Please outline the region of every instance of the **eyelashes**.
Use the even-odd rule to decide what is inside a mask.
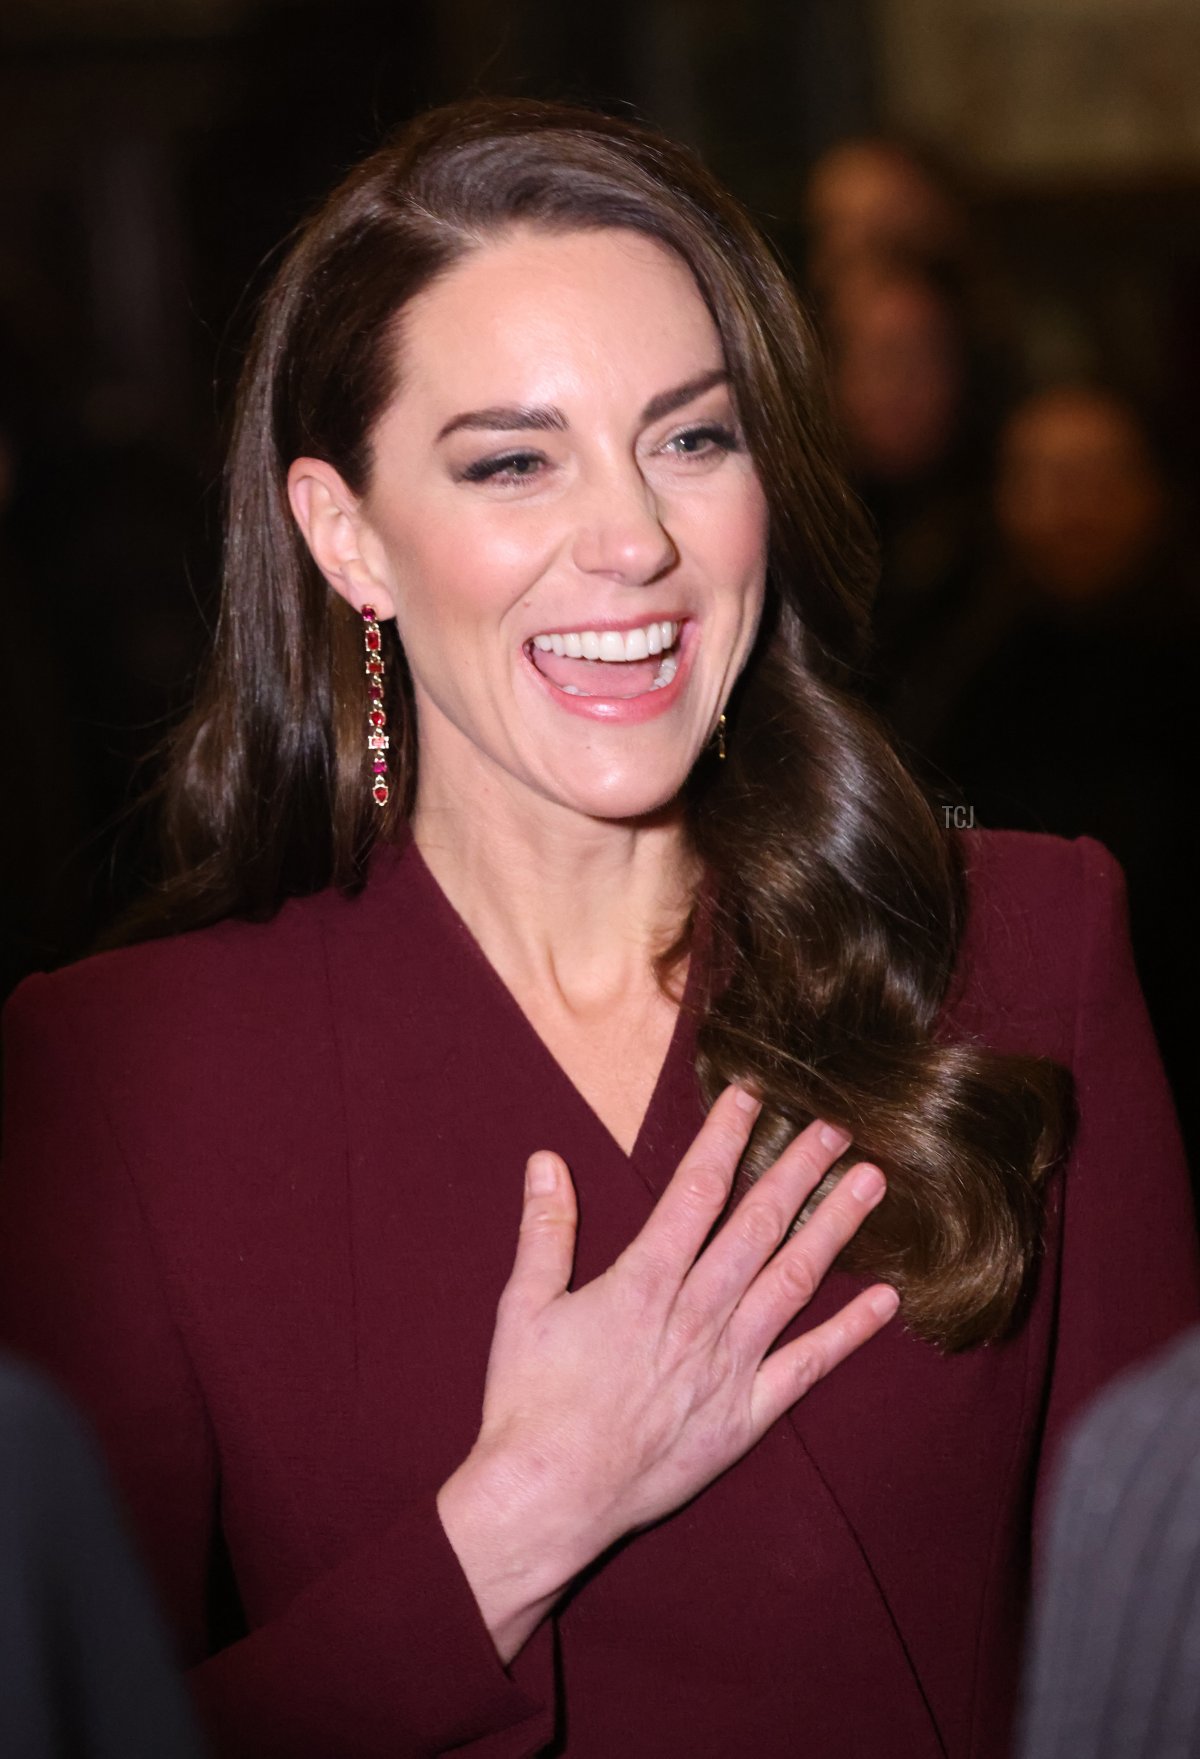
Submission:
[[[501,477],[511,481],[529,480],[536,474],[536,470],[522,470],[517,467],[525,464],[538,465],[546,462],[541,454],[521,451],[479,461],[464,468],[458,475],[458,481],[481,482]]]
[[[743,444],[733,429],[723,422],[700,422],[694,427],[685,427],[681,433],[673,434],[667,442],[667,447],[674,447],[685,440],[706,442],[706,450],[695,450],[678,455],[685,457],[707,457],[707,446],[719,452],[742,452]]]
[[[549,462],[541,452],[520,449],[508,452],[472,463],[457,474],[457,480],[473,483],[496,481],[513,485],[534,480]],[[742,441],[732,428],[722,422],[707,422],[684,429],[672,436],[663,446],[664,451],[678,447],[682,441],[696,444],[696,450],[676,451],[674,455],[679,458],[703,460],[710,458],[713,453],[730,453],[743,451]]]

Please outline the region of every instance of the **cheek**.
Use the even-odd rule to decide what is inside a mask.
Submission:
[[[478,532],[445,522],[431,539],[407,547],[394,569],[399,620],[402,639],[429,650],[451,635],[461,638],[474,632],[485,633],[508,606],[523,581],[518,558],[501,545],[483,540]]]
[[[714,529],[714,543],[720,559],[722,575],[732,583],[736,582],[743,591],[760,594],[766,571],[769,536],[769,519],[765,497],[755,480],[753,488],[723,509]]]
[[[484,704],[493,691],[494,674],[488,663],[497,649],[496,632],[500,612],[495,593],[495,575],[468,534],[446,523],[432,538],[410,546],[396,571],[396,622],[421,717],[422,738],[432,738],[432,729],[447,720],[476,743],[482,742],[481,728],[487,718]]]

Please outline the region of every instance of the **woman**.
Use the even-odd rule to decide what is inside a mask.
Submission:
[[[181,933],[26,985],[10,1013],[8,1169],[3,1182],[3,1333],[58,1369],[98,1422],[160,1579],[216,1750],[247,1755],[1003,1753],[1028,1566],[1029,1504],[1063,1419],[1098,1382],[1197,1311],[1186,1187],[1174,1122],[1124,939],[1120,869],[1096,843],[949,833],[853,693],[865,646],[871,581],[855,510],[834,468],[808,336],[787,283],[745,216],[685,152],[628,123],[570,108],[480,100],[428,114],[356,171],[301,234],[268,295],[243,385],[230,471],[226,597],[209,686],[180,740],[167,799],[172,868],[148,927]],[[214,1634],[209,1591],[222,1572],[237,1583],[243,1625]],[[1083,1102],[1068,1160],[1068,1064]]]

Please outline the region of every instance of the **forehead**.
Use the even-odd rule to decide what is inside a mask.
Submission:
[[[436,400],[495,394],[534,400],[543,394],[561,397],[572,388],[629,388],[641,399],[723,361],[717,328],[688,266],[670,249],[640,232],[615,228],[560,234],[521,229],[476,248],[406,306],[399,328],[400,399]]]

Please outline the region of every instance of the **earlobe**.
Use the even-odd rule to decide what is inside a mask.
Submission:
[[[288,499],[294,516],[312,556],[331,587],[360,613],[365,603],[373,605],[383,621],[395,615],[391,594],[364,556],[359,501],[336,470],[324,460],[300,457],[291,464],[287,480]]]

